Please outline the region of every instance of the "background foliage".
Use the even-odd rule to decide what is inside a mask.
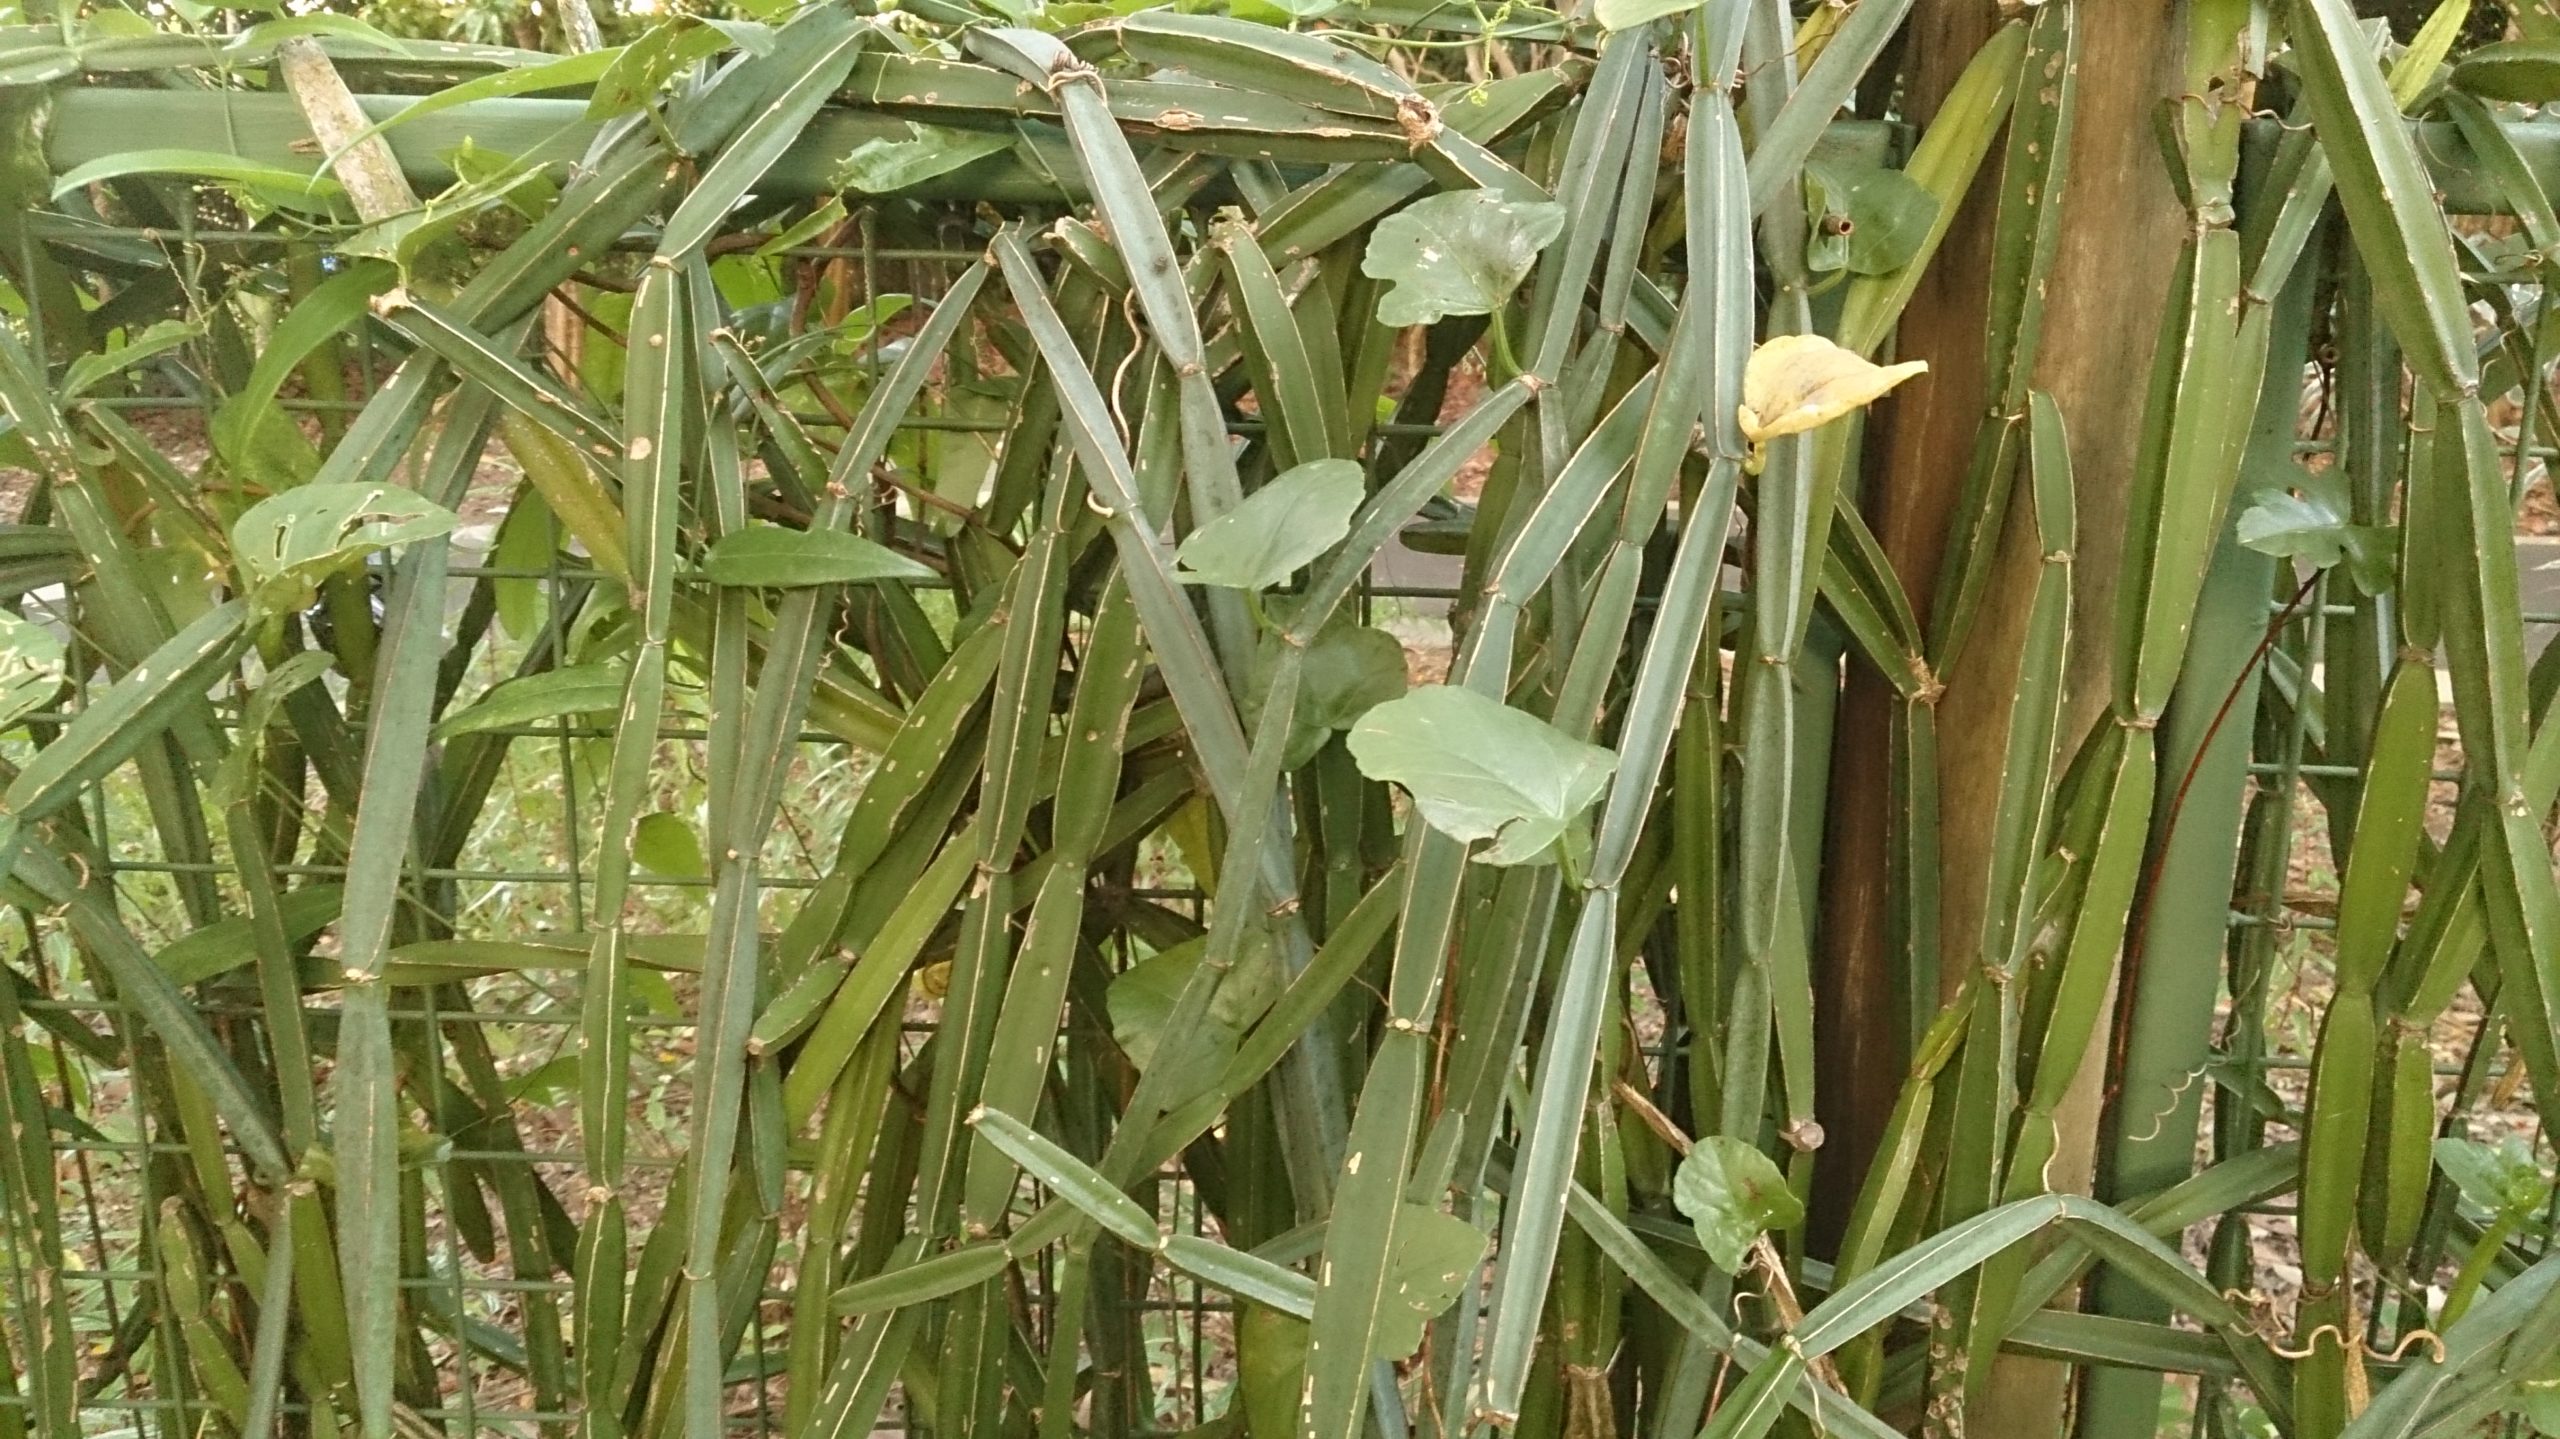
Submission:
[[[0,891],[16,924],[0,985],[0,1215],[16,1433],[1111,1435],[2245,1434],[2398,1436],[2560,1426],[2560,1272],[2537,1102],[2560,1083],[2560,894],[2544,823],[2560,790],[2559,661],[2532,661],[2518,532],[2549,513],[2557,16],[2537,3],[2194,0],[2180,13],[1928,0],[1601,0],[1587,12],[1357,0],[827,4],[721,10],[24,11],[1,32],[1,445],[16,522],[0,528]]]

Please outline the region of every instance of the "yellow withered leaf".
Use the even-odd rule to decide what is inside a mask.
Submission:
[[[1747,363],[1739,422],[1744,438],[1755,445],[1772,438],[1808,431],[1874,401],[1906,380],[1927,370],[1924,360],[1881,367],[1819,335],[1783,335],[1758,346]]]
[[[939,1000],[947,995],[950,983],[952,964],[946,960],[924,966],[914,973],[912,983],[916,996],[928,1000]]]

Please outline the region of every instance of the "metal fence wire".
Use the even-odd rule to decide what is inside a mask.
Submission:
[[[396,1047],[447,1091],[449,1128],[403,1153],[424,1184],[404,1222],[402,1292],[434,1339],[402,1356],[406,1378],[435,1401],[405,1404],[405,1418],[449,1434],[560,1434],[581,1414],[540,1400],[528,1375],[538,1348],[559,1345],[574,1288],[564,1264],[588,1196],[573,1079],[597,834],[590,796],[616,733],[608,713],[473,725],[471,733],[504,746],[485,801],[448,862],[412,868],[401,901],[437,939],[414,941],[391,1018]],[[33,989],[16,1007],[42,1065],[69,1266],[48,1277],[65,1288],[83,1366],[83,1433],[190,1434],[231,1411],[172,1365],[182,1326],[226,1311],[225,1298],[149,1265],[172,1251],[163,1167],[209,1162],[204,1151],[155,1127],[135,1092],[152,1078],[123,1067],[124,1039],[143,1023],[84,962],[78,937],[58,906],[16,906],[16,962]],[[472,636],[446,658],[466,694],[561,664],[566,623],[605,580],[496,445],[473,479],[445,589],[447,637]],[[220,856],[170,854],[129,770],[90,787],[80,804],[98,888],[218,1029],[264,1014],[238,921],[191,934],[194,904],[239,913],[236,867]],[[673,838],[673,861],[646,855],[632,888],[665,939],[625,1016],[633,1067],[632,1227],[644,1231],[682,1159],[684,1083],[696,1025],[700,914],[711,881]],[[1097,1323],[1123,1326],[1147,1360],[1154,1411],[1132,1437],[1188,1432],[1222,1410],[1233,1381],[1233,1302],[1177,1275],[1096,1290]],[[773,929],[827,873],[830,844],[876,757],[815,726],[804,731],[758,879]],[[811,1164],[793,1151],[770,1207],[768,1280],[731,1371],[727,1426],[736,1434],[783,1434],[778,1388],[801,1246],[846,1239],[794,1230],[812,1205]],[[984,250],[954,245],[876,243],[872,218],[859,216],[844,243],[802,243],[757,253],[784,266],[833,267],[886,315],[929,302]],[[193,208],[168,229],[79,224],[80,242],[145,246],[174,274],[289,255],[324,271],[339,263],[323,241],[267,230],[204,227]],[[898,420],[900,483],[932,488],[954,470],[969,484],[988,458],[975,438],[1005,429],[953,374]],[[127,392],[93,400],[140,430],[169,462],[189,470],[206,459],[213,399],[146,374]],[[344,388],[326,396],[295,390],[273,402],[316,436],[335,436],[409,353],[369,320],[346,330]],[[1399,548],[1393,574],[1363,581],[1361,615],[1407,614],[1427,647],[1457,591],[1446,562]],[[652,768],[669,836],[702,797],[708,733],[697,695],[658,730]],[[1204,897],[1177,856],[1147,855],[1126,898],[1201,918]],[[301,894],[316,933],[348,869],[323,846],[305,860],[271,866]],[[1153,1186],[1160,1222],[1198,1234],[1206,1223],[1178,1161]],[[908,998],[897,1064],[913,1064],[934,1031],[938,1005],[928,983]],[[99,671],[59,587],[33,594],[30,610],[61,623],[77,676]],[[535,330],[519,358],[574,374],[581,360]],[[862,364],[875,379],[901,328],[890,321],[861,341]],[[27,722],[58,727],[87,703],[85,680]],[[338,1011],[324,985],[307,997],[306,1016],[324,1041]],[[511,563],[507,528],[523,511],[540,530],[516,547],[541,563]],[[562,936],[551,963],[524,965],[527,931]],[[1437,424],[1384,422],[1381,436],[1415,442],[1440,433]],[[246,1183],[238,1152],[227,1148],[209,1190]],[[40,520],[45,490],[19,474],[20,516]],[[1056,1302],[1035,1277],[1021,1301],[1045,1321]],[[9,1283],[23,1297],[37,1280],[11,1245]],[[843,413],[795,414],[813,432],[841,431]],[[894,1404],[878,1432],[914,1432],[914,1414]],[[297,1427],[316,1422],[309,1405],[287,1398],[278,1414]],[[608,310],[628,293],[579,288],[587,305]],[[505,946],[496,974],[474,954],[475,942]],[[646,256],[655,238],[635,231],[617,249]],[[1085,1022],[1067,1040],[1112,1044]],[[515,1235],[546,1233],[539,1259]],[[898,1227],[866,1219],[872,1244]],[[9,1391],[0,1409],[24,1411],[28,1397]],[[532,617],[491,623],[490,608]]]
[[[549,1434],[577,1421],[576,1411],[538,1403],[526,1374],[535,1344],[556,1343],[574,1285],[549,1262],[528,1263],[507,1235],[551,1210],[578,1221],[585,1196],[573,1081],[584,947],[576,935],[600,837],[580,807],[614,732],[606,716],[492,724],[475,732],[508,744],[488,802],[450,863],[419,869],[405,898],[444,936],[419,963],[391,1016],[400,1049],[452,1087],[457,1113],[495,1101],[506,1123],[466,1122],[404,1156],[426,1181],[408,1222],[402,1287],[438,1340],[406,1358],[439,1402],[409,1407],[415,1419],[456,1434]],[[215,1296],[176,1293],[144,1257],[168,1251],[155,1166],[201,1161],[200,1151],[156,1129],[137,1103],[116,1037],[139,1022],[84,971],[78,940],[61,914],[23,903],[16,909],[18,965],[48,997],[22,1000],[26,1032],[49,1060],[52,1146],[74,1267],[61,1272],[93,1383],[83,1390],[87,1432],[194,1433],[220,1399],[165,1382],[166,1332]],[[2320,901],[2280,882],[2296,838],[2296,790],[2354,770],[2302,763],[2312,712],[2281,701],[2322,658],[2332,623],[2360,613],[2321,579],[2304,595],[2269,600],[2277,694],[2256,723],[2248,767],[2257,795],[2230,920],[2231,991],[2264,997],[2282,950],[2326,929]],[[451,656],[479,688],[564,654],[562,625],[605,574],[582,564],[554,516],[540,514],[539,568],[509,565],[503,535],[521,479],[499,453],[476,479],[448,582],[448,629],[474,604],[522,607],[533,624],[479,624],[476,644]],[[167,853],[129,773],[92,787],[82,806],[103,884],[138,935],[157,948],[189,932],[188,890],[212,885],[226,913],[240,908],[230,863]],[[1232,1304],[1195,1283],[1161,1278],[1142,1292],[1109,1295],[1155,1369],[1156,1422],[1132,1435],[1184,1433],[1219,1410],[1232,1378]],[[680,1112],[696,1000],[684,962],[671,957],[630,1007],[637,1230],[681,1160]],[[836,735],[808,729],[760,872],[773,927],[826,872],[826,847],[871,758]],[[731,1375],[730,1429],[747,1435],[784,1433],[767,1377],[779,1374],[798,1246],[825,1238],[791,1230],[812,1204],[809,1166],[791,1155],[764,1298]],[[2214,1144],[2233,1153],[2267,1143],[2264,1113],[2218,1101],[2248,1074],[2301,1068],[2304,1049],[2265,1032],[2263,1004],[2241,1004],[2213,1057]],[[876,246],[867,222],[853,245],[798,245],[775,253],[786,262],[852,266],[865,297],[930,296],[979,253],[963,247]],[[161,961],[200,983],[199,1010],[218,1025],[262,1013],[238,934],[199,935]],[[148,382],[102,400],[184,467],[206,444],[207,400]],[[334,397],[288,394],[277,403],[324,431],[354,411],[405,355],[377,326],[351,328],[346,391]],[[1418,648],[1437,643],[1431,617],[1461,594],[1429,559],[1404,551],[1388,579],[1364,586],[1368,611],[1415,615]],[[201,265],[208,248],[321,250],[290,235],[181,226],[171,231],[83,227],[83,238],[154,245],[174,271]],[[940,389],[899,425],[922,443],[906,470],[926,486],[938,477],[933,438],[958,440],[1002,427]],[[655,764],[665,814],[699,801],[707,729],[678,721],[659,730]],[[672,939],[696,927],[708,880],[677,865],[644,874],[633,886]],[[473,941],[515,945],[529,929],[564,935],[556,965],[474,974]],[[2305,459],[2334,461],[2339,449],[2322,376],[2307,376]],[[1158,1218],[1202,1232],[1178,1162],[1155,1187]],[[1178,866],[1130,897],[1197,913],[1202,896]],[[317,856],[275,870],[310,895],[345,879],[345,865]],[[934,1029],[935,1001],[912,998],[900,1061],[912,1061]],[[2499,1077],[2492,1043],[2447,1076],[2474,1096]],[[533,336],[527,362],[576,365]],[[337,1010],[322,991],[305,1012],[325,1028]],[[864,342],[871,365],[896,338],[887,326]],[[39,725],[76,713],[83,690],[61,711],[30,716]],[[1414,423],[1388,432],[1421,439],[1438,427]],[[1036,1287],[1022,1299],[1036,1313],[1054,1301]],[[823,429],[839,417],[812,412],[797,418]],[[12,1285],[31,1282],[13,1250]]]

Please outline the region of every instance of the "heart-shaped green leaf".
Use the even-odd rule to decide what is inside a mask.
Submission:
[[[1187,535],[1178,551],[1182,579],[1244,590],[1262,590],[1281,583],[1342,540],[1364,495],[1363,471],[1356,462],[1328,458],[1298,465],[1276,476],[1223,515]]]
[[[1677,1208],[1690,1219],[1712,1263],[1727,1273],[1739,1272],[1753,1243],[1769,1229],[1786,1229],[1802,1221],[1805,1209],[1776,1164],[1756,1147],[1727,1135],[1702,1139],[1680,1165],[1673,1182],[1673,1199]]]
[[[633,832],[632,854],[640,869],[661,877],[676,879],[699,879],[708,875],[702,849],[693,829],[682,817],[668,812],[655,812],[640,818]]]
[[[1807,265],[1818,274],[1844,270],[1861,275],[1887,275],[1908,265],[1923,248],[1939,214],[1940,203],[1930,190],[1900,170],[1879,166],[1848,166],[1814,162],[1806,167],[1804,188],[1808,216]]]
[[[1455,1217],[1421,1205],[1404,1204],[1395,1221],[1395,1248],[1389,1259],[1389,1290],[1396,1302],[1382,1307],[1374,1333],[1373,1358],[1404,1359],[1420,1347],[1427,1324],[1454,1303],[1483,1259],[1489,1243],[1483,1231]]]
[[[699,570],[703,577],[721,586],[787,588],[830,584],[929,579],[935,575],[930,568],[863,537],[837,530],[803,530],[757,525],[721,538],[705,555]]]
[[[1420,688],[1366,713],[1350,732],[1348,747],[1365,776],[1403,786],[1426,822],[1462,842],[1496,841],[1476,858],[1498,866],[1545,858],[1570,824],[1598,799],[1618,761],[1613,752],[1572,738],[1528,714],[1463,688],[1437,684]]]
[[[2284,485],[2269,485],[2258,491],[2235,524],[2239,542],[2259,552],[2325,569],[2343,566],[2348,575],[2365,594],[2379,594],[2393,584],[2395,538],[2390,528],[2353,523],[2351,502],[2343,477],[2333,470],[2314,472],[2297,468],[2285,476]]]
[[[521,209],[548,208],[544,198],[553,184],[540,165],[491,157],[467,148],[456,153],[457,182],[421,205],[368,223],[342,239],[337,247],[342,254],[392,263],[405,278],[431,249],[458,235],[467,224],[502,207]]]
[[[1144,959],[1115,976],[1105,994],[1114,1039],[1141,1070],[1151,1066],[1167,1021],[1206,952],[1206,939],[1195,939]],[[1249,930],[1232,967],[1220,981],[1205,1019],[1220,1047],[1228,1047],[1277,998],[1283,983],[1266,934]]]
[[[445,537],[458,524],[455,514],[411,491],[387,486],[355,484],[310,484],[276,494],[251,507],[232,527],[233,549],[254,605],[272,614],[306,608],[320,582],[359,565],[371,555],[404,544]]]
[[[1303,659],[1292,729],[1284,755],[1284,767],[1293,770],[1311,761],[1333,732],[1349,729],[1363,714],[1404,694],[1408,680],[1403,646],[1393,635],[1337,617],[1310,642]],[[1274,635],[1267,640],[1264,653],[1249,679],[1243,703],[1248,724],[1257,722],[1276,652],[1285,641]]]
[[[1378,223],[1363,257],[1363,274],[1393,283],[1378,305],[1378,322],[1394,327],[1430,324],[1450,315],[1489,314],[1505,301],[1527,275],[1541,251],[1559,235],[1566,219],[1564,206],[1553,202],[1512,200],[1484,189],[1432,194]]]

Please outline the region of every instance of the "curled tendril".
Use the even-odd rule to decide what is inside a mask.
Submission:
[[[2267,1340],[2270,1351],[2279,1357],[2293,1361],[2308,1359],[2316,1353],[2318,1344],[2324,1335],[2334,1339],[2342,1350],[2356,1346],[2356,1341],[2337,1324],[2324,1323],[2311,1330],[2304,1338],[2303,1346],[2298,1350],[2290,1348],[2275,1338]]]
[[[2403,1359],[2413,1345],[2423,1343],[2431,1350],[2431,1362],[2442,1365],[2447,1359],[2447,1347],[2439,1335],[2426,1328],[2415,1328],[2402,1335],[2397,1343],[2387,1352],[2372,1346],[2366,1347],[2367,1354],[2383,1362],[2395,1363]]]

